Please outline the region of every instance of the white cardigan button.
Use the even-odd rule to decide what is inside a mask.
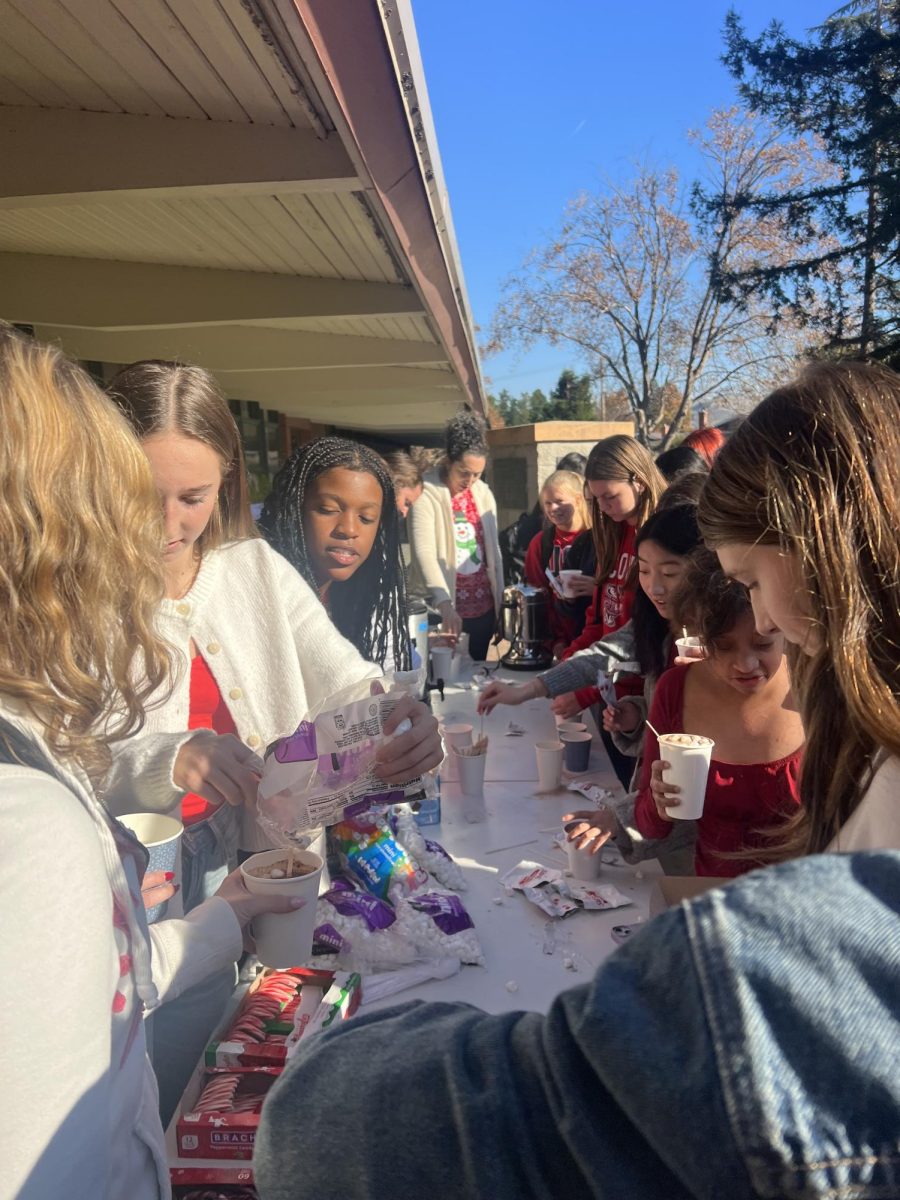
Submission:
[[[233,700],[237,700],[241,699],[243,694],[241,688],[237,687],[231,689],[229,693],[229,697]]]
[[[247,737],[246,742],[250,748],[255,749],[260,743],[260,738],[258,734],[252,733]]]
[[[221,648],[219,643],[215,642],[212,642],[207,645],[207,652],[212,655],[219,653]]]
[[[190,614],[191,609],[190,604],[182,602],[178,604],[176,610],[179,615],[186,616]]]

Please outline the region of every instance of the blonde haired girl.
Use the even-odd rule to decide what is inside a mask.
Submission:
[[[550,591],[550,647],[557,655],[581,633],[594,587],[595,559],[590,525],[591,519],[584,491],[584,482],[581,476],[571,471],[557,470],[546,479],[541,489],[539,502],[548,526],[533,537],[527,548],[524,567],[525,582],[533,586],[546,589],[548,585],[546,572],[548,568],[557,578],[561,571],[581,571],[580,575],[566,576],[566,600]]]
[[[716,457],[698,509],[701,531],[728,574],[748,586],[759,633],[782,632],[789,643],[792,680],[807,738],[800,784],[801,806],[789,826],[780,855],[900,847],[900,472],[900,378],[878,365],[816,364],[788,386],[776,390],[754,410]]]
[[[14,1099],[0,1127],[0,1152],[6,1165],[5,1187],[12,1195],[64,1195],[76,1184],[79,1194],[108,1199],[156,1200],[167,1193],[168,1168],[144,1036],[144,1012],[229,963],[240,953],[243,926],[263,909],[235,875],[187,920],[162,921],[149,932],[139,898],[147,858],[142,846],[110,816],[95,792],[110,765],[110,745],[141,729],[149,694],[165,688],[169,654],[152,633],[162,589],[159,501],[146,460],[123,419],[81,370],[54,350],[0,326],[0,788],[3,798],[3,837],[0,843],[0,922],[5,937],[0,977],[0,1012],[28,1053],[7,1056],[3,1083]],[[67,998],[48,1021],[23,980],[64,979]]]

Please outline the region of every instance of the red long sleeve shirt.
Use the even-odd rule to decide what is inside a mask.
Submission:
[[[695,852],[696,875],[735,877],[760,865],[751,859],[721,858],[721,853],[747,850],[765,844],[764,831],[775,828],[800,802],[798,784],[802,747],[785,758],[769,763],[729,764],[712,758],[702,816],[697,823],[698,834]],[[661,734],[673,732],[703,732],[699,730],[685,730],[683,720],[685,682],[691,666],[676,666],[663,673],[658,682],[648,718]],[[662,757],[656,737],[648,727],[645,737],[641,772],[635,804],[635,824],[643,837],[664,838],[672,831],[672,824],[659,816],[650,788],[652,763]]]
[[[548,564],[555,573],[567,567],[567,550],[581,534],[580,530],[566,532],[556,528],[551,548],[551,561],[546,565],[542,560],[542,546],[543,534],[539,533],[529,542],[524,565],[525,582],[535,587],[548,589],[548,581],[545,571]],[[550,648],[560,642],[567,644],[580,634],[583,623],[583,613],[577,611],[575,605],[562,601],[551,589],[549,606]]]

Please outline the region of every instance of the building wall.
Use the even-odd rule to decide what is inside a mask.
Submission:
[[[487,475],[498,504],[498,521],[501,529],[513,523],[523,511],[529,511],[537,501],[541,484],[556,469],[557,461],[568,453],[577,452],[587,457],[597,441],[615,434],[633,434],[633,424],[629,422],[544,422],[488,432],[491,457]]]

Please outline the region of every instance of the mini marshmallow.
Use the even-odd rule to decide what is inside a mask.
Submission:
[[[505,987],[508,992],[513,993],[517,992],[519,987],[518,983],[514,980],[510,980],[506,982]]]

